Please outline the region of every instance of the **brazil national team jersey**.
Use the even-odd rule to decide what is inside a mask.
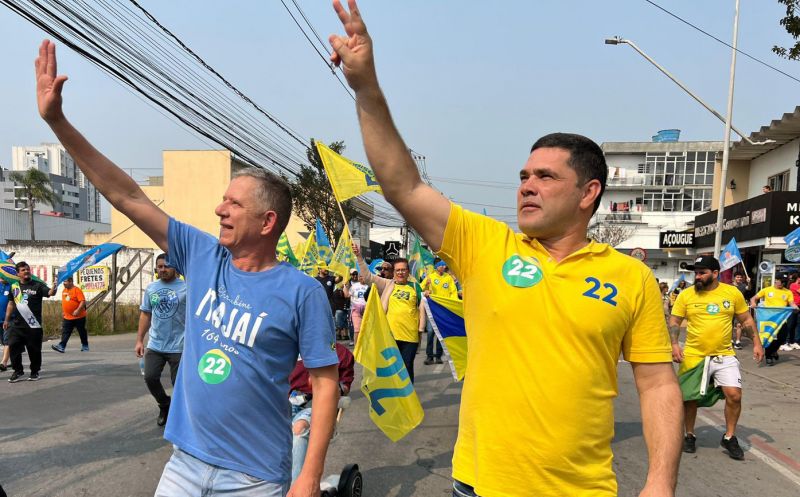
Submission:
[[[769,307],[783,307],[790,306],[793,301],[793,297],[792,293],[789,289],[785,288],[778,289],[773,286],[769,286],[761,289],[756,296],[757,299],[764,299],[764,306]]]
[[[387,317],[393,337],[397,340],[409,342],[419,342],[419,311],[420,297],[421,293],[417,284],[410,282],[406,284],[394,284],[392,294],[390,295],[387,313]]]
[[[454,279],[446,272],[440,275],[437,271],[427,276],[423,284],[423,288],[430,289],[431,295],[449,298],[457,298],[458,291]]]
[[[748,311],[748,306],[742,294],[736,287],[720,282],[715,290],[698,292],[693,286],[682,291],[676,300],[671,312],[674,316],[688,319],[687,336],[683,355],[699,357],[727,355],[735,355],[731,342],[732,320],[734,316]]]
[[[658,286],[652,272],[644,264],[603,244],[592,242],[557,263],[537,240],[513,232],[508,225],[452,205],[440,254],[464,286],[464,313],[468,343],[468,360],[461,401],[459,429],[453,459],[453,477],[474,487],[477,494],[487,496],[535,496],[609,497],[618,495],[612,464],[611,440],[614,432],[613,400],[617,395],[617,363],[621,351],[628,361],[646,363],[671,363],[671,349]]]

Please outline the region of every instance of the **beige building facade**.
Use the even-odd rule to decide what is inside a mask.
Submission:
[[[142,185],[142,189],[148,197],[168,214],[178,220],[192,225],[216,237],[219,233],[219,219],[214,212],[216,207],[220,202],[234,172],[245,165],[235,159],[229,150],[171,150],[163,152],[163,176],[151,177],[147,185]],[[144,248],[157,249],[156,244],[125,216],[112,207],[111,212],[111,233],[88,233],[83,243],[87,245],[95,245],[111,241],[133,248]],[[308,230],[297,216],[293,214],[286,232],[292,246],[304,240]]]

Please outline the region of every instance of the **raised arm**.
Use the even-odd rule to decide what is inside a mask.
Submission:
[[[61,92],[67,76],[57,76],[57,63],[54,43],[46,39],[40,46],[39,55],[36,60],[37,98],[39,112],[87,178],[108,201],[119,211],[125,215],[156,243],[162,250],[167,251],[168,216],[149,199],[134,180],[90,144],[69,122],[63,114]]]
[[[330,59],[337,65],[342,65],[345,76],[356,97],[356,107],[367,157],[386,198],[436,252],[441,246],[451,205],[446,198],[422,181],[408,149],[393,122],[387,102],[379,86],[375,69],[372,42],[357,6],[355,0],[348,0],[349,13],[338,0],[334,0],[333,6],[343,25],[346,36],[331,35],[329,40],[334,51]]]

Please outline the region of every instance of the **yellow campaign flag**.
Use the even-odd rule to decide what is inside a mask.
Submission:
[[[370,191],[383,194],[374,173],[370,168],[354,162],[338,154],[322,143],[315,140],[315,144],[323,163],[324,168],[332,186],[334,194],[339,203],[348,199]]]
[[[317,267],[317,262],[320,260],[319,255],[319,250],[316,242],[316,238],[312,233],[307,239],[303,253],[303,257],[300,259],[301,263],[298,269],[310,275],[314,275]]]
[[[394,442],[399,441],[423,421],[424,413],[395,341],[391,334],[388,322],[382,306],[377,288],[373,285],[368,298],[357,343],[354,352],[355,359],[363,366],[361,389],[368,400],[370,418],[383,433]]]
[[[344,229],[336,246],[329,268],[330,271],[343,277],[343,283],[347,283],[350,278],[350,271],[356,268],[355,255],[352,248],[352,243],[348,229]]]

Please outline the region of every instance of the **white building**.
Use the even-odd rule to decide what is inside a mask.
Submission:
[[[608,142],[601,145],[609,167],[609,177],[601,205],[589,226],[598,226],[630,236],[615,246],[618,250],[642,258],[660,280],[672,281],[680,275],[680,263],[692,259],[693,252],[686,243],[668,244],[682,248],[662,248],[662,238],[673,233],[689,232],[697,214],[708,211],[712,204],[715,160],[722,147],[722,142],[702,141],[676,142]],[[676,240],[687,237],[672,236],[671,240]]]
[[[723,245],[735,237],[749,275],[757,275],[760,261],[770,261],[780,275],[800,270],[800,262],[795,254],[790,253],[788,259],[784,236],[800,226],[800,193],[798,189],[798,167],[800,163],[800,107],[796,107],[793,112],[787,113],[751,134],[751,141],[772,141],[763,145],[752,145],[740,140],[732,146],[725,189],[726,193],[724,209],[722,241]],[[695,222],[695,244],[697,253],[712,253],[714,245],[717,210],[698,216]],[[718,161],[714,187],[716,191],[721,187],[720,161]],[[715,196],[711,208],[717,209],[719,199]],[[769,186],[772,191],[765,194],[764,186]],[[731,275],[722,275],[724,279]]]
[[[67,218],[86,220],[96,222],[100,222],[100,195],[93,185],[89,183],[72,158],[60,144],[44,143],[37,146],[12,146],[12,170],[17,171],[23,171],[34,168],[50,175],[52,186],[60,201],[53,206],[44,203],[37,205],[35,210],[39,212],[53,212],[62,214]],[[13,208],[25,207],[26,200],[15,199]],[[4,195],[3,207],[8,207],[7,199]]]

